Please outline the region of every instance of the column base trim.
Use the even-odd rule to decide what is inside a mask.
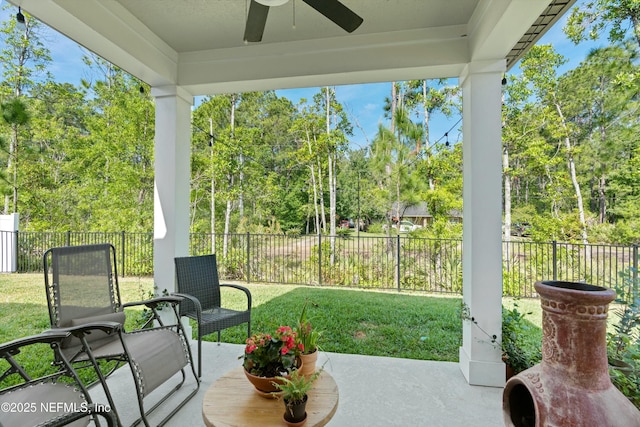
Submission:
[[[459,348],[459,366],[465,378],[470,385],[486,386],[491,387],[504,387],[506,380],[506,368],[504,362],[495,362],[472,360],[467,353],[463,346]]]

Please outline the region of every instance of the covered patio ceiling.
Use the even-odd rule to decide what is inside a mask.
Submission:
[[[152,86],[178,85],[193,95],[301,87],[460,76],[467,63],[506,57],[509,69],[576,0],[342,0],[343,4],[364,19],[362,25],[349,34],[301,0],[289,0],[284,6],[270,7],[262,43],[244,43],[243,37],[250,0],[9,0],[51,27]]]

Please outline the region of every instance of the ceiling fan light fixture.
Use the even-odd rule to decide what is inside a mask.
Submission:
[[[261,4],[265,6],[274,7],[283,5],[289,1],[290,0],[255,0],[256,2]]]

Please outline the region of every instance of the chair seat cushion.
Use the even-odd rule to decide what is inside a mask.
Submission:
[[[147,395],[186,366],[189,362],[186,350],[186,344],[181,336],[173,330],[169,329],[157,328],[158,329],[141,330],[125,334],[124,338],[131,357],[135,372],[136,380],[140,381],[143,395]]]
[[[202,323],[200,327],[202,328],[201,335],[206,335],[210,333],[248,322],[250,319],[250,311],[239,311],[222,308],[216,308],[208,310],[202,312]]]

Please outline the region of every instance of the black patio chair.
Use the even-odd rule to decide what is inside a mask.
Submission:
[[[170,418],[192,397],[197,393],[200,383],[194,367],[190,348],[177,313],[177,306],[181,298],[173,296],[155,298],[150,300],[123,304],[120,297],[114,247],[109,244],[70,246],[49,249],[44,256],[45,286],[52,328],[70,328],[72,336],[61,344],[61,352],[76,368],[92,366],[98,374],[108,400],[120,423],[120,419],[105,377],[98,364],[97,360],[106,360],[129,364],[133,377],[141,416],[134,423],[142,422],[149,427],[147,415],[160,406],[186,382],[186,369],[191,371],[195,379],[195,388],[157,425],[162,425]],[[124,331],[125,314],[123,308],[145,305],[149,311],[149,318],[140,329],[129,332]],[[177,373],[181,373],[181,381],[167,392],[149,409],[145,409],[145,398]],[[158,313],[159,309],[169,310],[176,318],[175,324],[164,325]],[[104,325],[115,324],[120,327],[113,333],[105,332]]]
[[[0,359],[1,363],[0,384],[7,384],[0,388],[0,426],[7,427],[44,426],[49,427],[70,425],[85,426],[92,422],[97,426],[101,425],[100,420],[110,427],[116,427],[116,418],[107,405],[93,403],[87,390],[71,365],[61,352],[60,348],[63,341],[71,336],[71,332],[62,330],[54,331],[50,330],[40,334],[11,341],[0,345]],[[38,349],[38,345],[47,345],[53,350],[47,361]],[[24,361],[32,358],[32,354],[37,354],[42,360],[29,369]],[[52,362],[46,369],[46,361]],[[27,354],[30,349],[33,353]]]
[[[180,316],[184,316],[196,320],[198,332],[198,376],[201,376],[202,356],[201,346],[203,337],[214,332],[218,332],[218,343],[220,343],[222,330],[230,327],[247,323],[247,337],[251,335],[251,312],[252,300],[250,291],[245,287],[232,284],[220,284],[218,274],[216,258],[215,254],[201,256],[181,257],[175,258],[175,262],[177,281],[177,291],[174,295],[184,298],[179,307]],[[221,307],[221,287],[227,287],[236,289],[245,293],[247,300],[247,309],[240,311]]]

